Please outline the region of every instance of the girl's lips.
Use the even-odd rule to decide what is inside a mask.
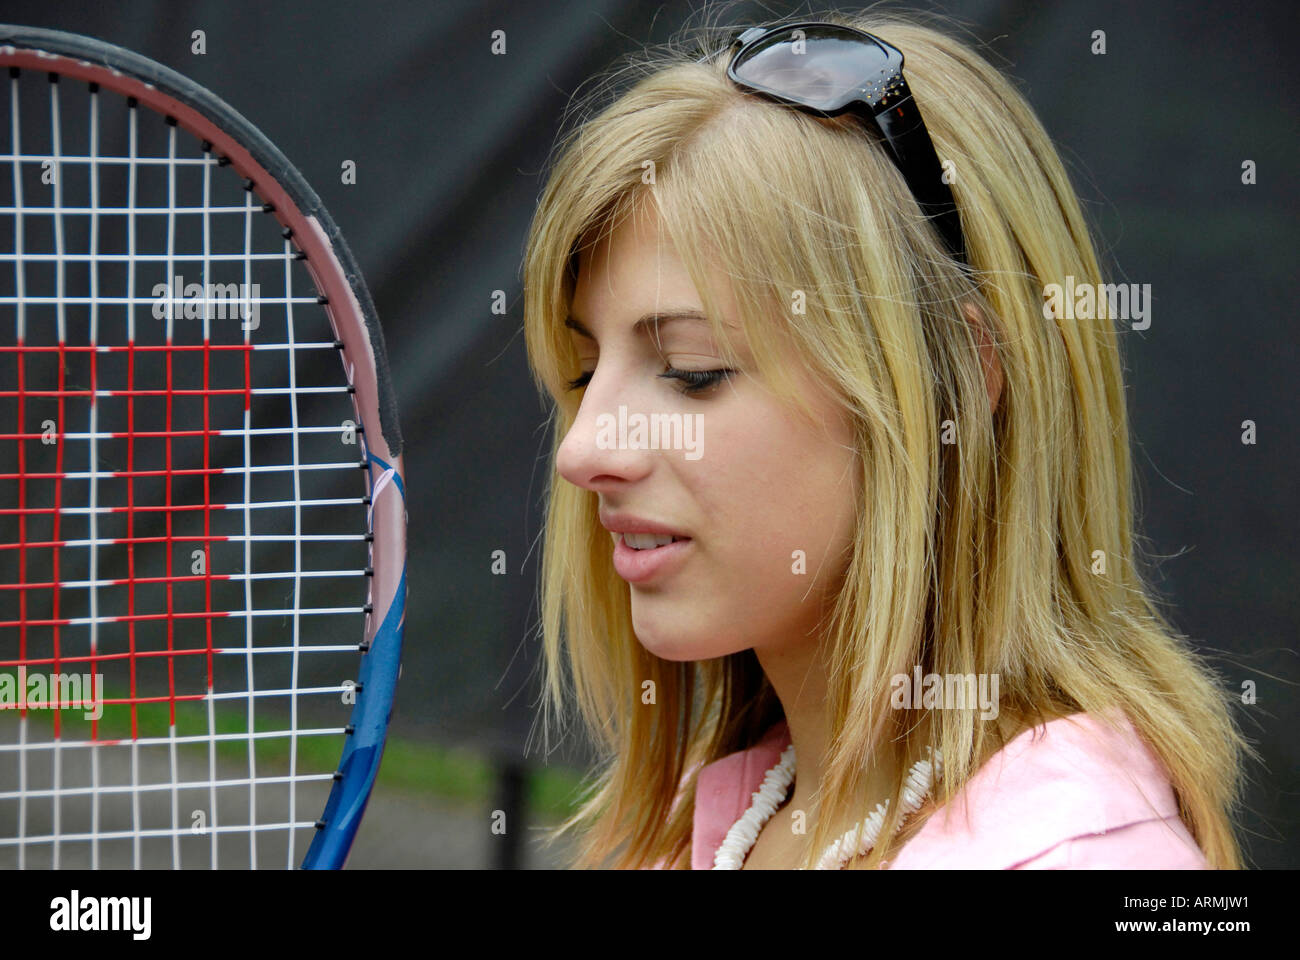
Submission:
[[[641,583],[679,568],[689,554],[693,543],[688,537],[662,546],[637,551],[625,544],[622,533],[614,534],[615,542],[613,561],[617,574],[630,583]]]

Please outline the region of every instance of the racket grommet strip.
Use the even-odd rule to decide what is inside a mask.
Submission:
[[[133,110],[138,108],[138,99],[134,96],[128,96],[126,101],[128,108]]]
[[[177,126],[178,122],[176,117],[169,114],[164,116],[164,122],[169,126]]]
[[[326,821],[322,820],[317,820],[314,824],[314,829],[319,830],[323,829],[327,826]]]
[[[59,81],[59,75],[54,72],[49,72],[48,75],[49,82],[56,85]]]
[[[9,71],[9,76],[12,78],[17,78],[21,75],[21,71],[19,67],[15,66],[10,66]]]

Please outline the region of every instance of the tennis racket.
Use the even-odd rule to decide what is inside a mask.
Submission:
[[[379,770],[399,670],[405,599],[405,510],[401,437],[377,314],[355,259],[317,195],[273,143],[217,96],[165,66],[94,38],[19,26],[0,26],[0,79],[7,83],[0,129],[0,361],[0,867],[342,867]]]

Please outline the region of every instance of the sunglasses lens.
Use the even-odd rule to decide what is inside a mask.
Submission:
[[[735,75],[742,83],[802,101],[813,107],[834,108],[850,95],[893,73],[888,54],[879,44],[863,42],[865,36],[828,26],[777,31],[754,43],[738,55],[732,66]]]

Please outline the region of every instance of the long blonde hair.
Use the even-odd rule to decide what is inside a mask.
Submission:
[[[924,746],[906,711],[890,710],[890,677],[924,673],[1000,676],[1003,710],[1028,722],[1085,711],[1110,724],[1118,709],[1165,763],[1182,817],[1213,867],[1242,865],[1233,827],[1244,754],[1252,752],[1230,716],[1230,697],[1213,672],[1159,612],[1134,546],[1133,482],[1118,336],[1111,320],[1044,319],[1044,288],[1072,276],[1077,284],[1103,282],[1089,230],[1056,150],[1020,92],[966,43],[915,17],[835,11],[801,18],[848,24],[880,36],[905,53],[905,73],[954,188],[972,269],[968,275],[949,256],[884,152],[852,119],[816,117],[742,94],[725,77],[726,56],[696,62],[725,43],[723,30],[709,24],[681,34],[610,75],[588,104],[628,78],[626,89],[598,110],[594,105],[558,142],[524,257],[525,333],[531,367],[539,388],[554,401],[552,465],[580,399],[566,387],[580,369],[569,332],[564,327],[580,252],[651,201],[702,298],[721,350],[729,361],[731,340],[709,288],[719,271],[730,281],[760,377],[779,397],[808,409],[793,384],[793,364],[816,373],[851,417],[861,458],[855,544],[822,637],[832,721],[811,852],[825,849],[832,824],[861,816],[848,806],[876,752],[891,751],[904,772]],[[602,758],[579,809],[550,838],[579,832],[578,867],[689,866],[695,781],[700,766],[751,744],[784,714],[752,651],[700,662],[670,662],[651,655],[636,641],[628,587],[612,570],[611,541],[597,521],[597,495],[551,474],[541,576],[541,635],[546,669],[543,723],[562,726],[574,704]],[[914,833],[926,814],[951,799],[1003,740],[969,711],[933,711],[928,743],[940,748],[945,770],[931,802],[892,840],[850,865],[880,867]],[[972,304],[983,319],[1004,373],[1000,400],[992,412],[974,331],[964,312]],[[904,779],[900,775],[880,836],[894,836]],[[642,703],[643,684],[652,680],[655,706]],[[794,291],[803,291],[806,309],[789,309]]]

